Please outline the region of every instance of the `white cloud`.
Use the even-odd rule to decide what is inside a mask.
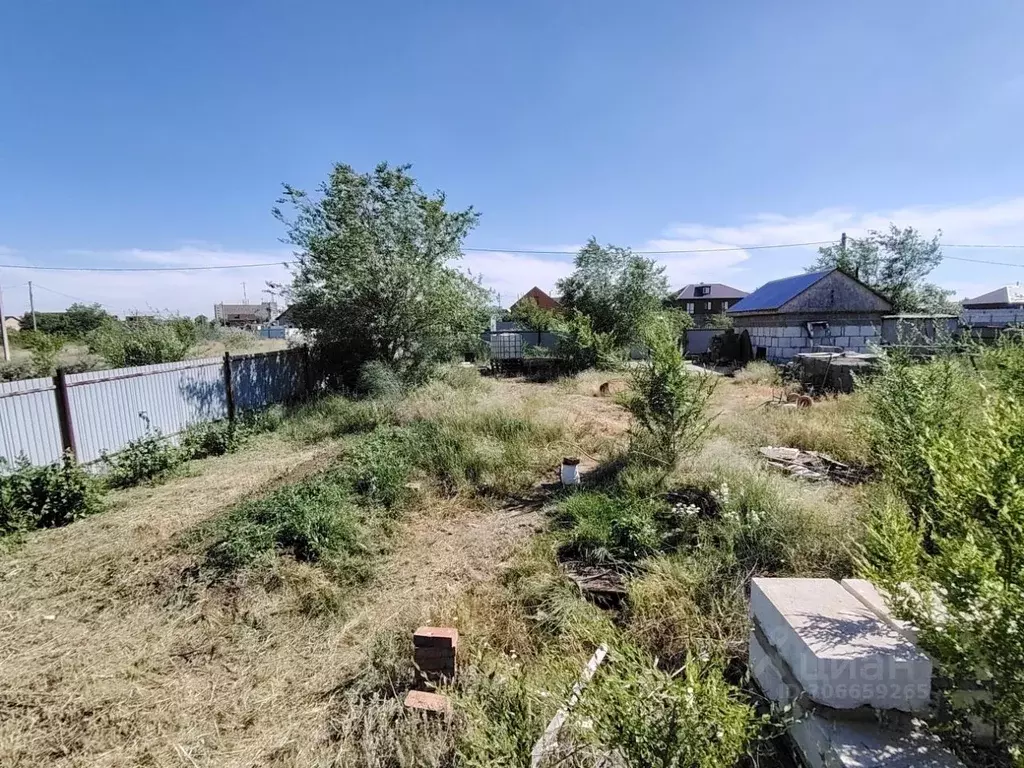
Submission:
[[[212,317],[214,304],[221,302],[240,303],[243,297],[243,285],[249,301],[253,303],[269,299],[265,291],[268,281],[280,282],[289,280],[287,268],[280,264],[244,269],[237,265],[288,260],[289,254],[278,251],[258,252],[225,250],[210,246],[185,246],[179,249],[162,250],[134,249],[119,251],[75,251],[68,254],[65,266],[160,267],[222,266],[226,269],[191,272],[75,272],[36,270],[7,270],[2,276],[4,283],[14,287],[4,290],[5,308],[8,314],[21,314],[29,307],[27,281],[33,280],[36,308],[41,311],[58,311],[77,301],[100,304],[119,315],[137,312],[175,312],[189,315],[204,314]],[[29,264],[23,256],[5,256],[6,263]]]

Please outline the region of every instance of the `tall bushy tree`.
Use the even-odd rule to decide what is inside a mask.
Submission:
[[[837,267],[858,277],[861,281],[882,293],[892,302],[897,312],[959,312],[958,307],[949,299],[953,292],[924,281],[928,274],[941,263],[943,257],[939,240],[941,231],[928,240],[911,227],[902,229],[891,223],[887,232],[871,230],[865,238],[849,238],[845,246],[833,245],[820,248],[818,258],[807,270],[816,271]]]
[[[587,316],[594,332],[610,334],[620,347],[640,340],[644,329],[652,316],[660,311],[669,290],[663,267],[653,260],[634,253],[629,249],[610,245],[602,246],[592,237],[574,258],[574,273],[558,282],[562,305],[570,312],[575,311]]]
[[[355,384],[360,367],[374,360],[389,365],[408,382],[422,377],[434,365],[466,346],[486,323],[487,292],[451,265],[461,257],[461,244],[479,218],[472,208],[461,211],[447,210],[444,193],[425,194],[408,172],[409,166],[378,165],[372,173],[360,174],[346,164],[337,164],[315,198],[287,184],[280,204],[292,207],[291,218],[275,207],[273,214],[287,226],[289,240],[295,247],[298,262],[291,287],[292,309],[296,323],[310,334],[319,348],[338,364],[344,383]]]

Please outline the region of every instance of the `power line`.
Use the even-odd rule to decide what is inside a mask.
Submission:
[[[280,260],[280,261],[225,265],[166,267],[90,267],[36,266],[21,264],[0,264],[0,269],[15,269],[58,272],[147,273],[185,272],[242,269],[294,265],[296,260]],[[635,254],[655,256],[749,251],[830,245],[835,244],[835,240],[807,242],[685,249],[645,250],[633,250]],[[467,253],[502,253],[524,255],[576,255],[577,251],[569,250],[555,250],[500,248],[481,248],[468,247],[461,249]],[[943,249],[957,248],[974,249],[1024,249],[1024,244],[942,244]],[[1018,264],[949,256],[944,256],[945,259],[1000,266],[1024,267],[1024,264]]]

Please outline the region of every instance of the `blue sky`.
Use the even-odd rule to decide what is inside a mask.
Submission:
[[[337,160],[368,170],[378,161],[410,162],[424,187],[445,189],[453,205],[473,205],[484,214],[468,245],[503,248],[572,248],[590,237],[640,248],[717,247],[829,239],[893,221],[943,231],[948,243],[1024,243],[1024,49],[1019,44],[1024,5],[1016,0],[828,3],[780,2],[376,2],[62,2],[0,5],[0,264],[112,266],[237,264],[285,257],[281,228],[269,213],[283,181],[312,188]],[[184,274],[78,274],[0,270],[9,312],[24,309],[26,280],[36,281],[39,306],[58,309],[74,297],[99,301],[116,310],[149,309],[211,313],[214,300],[238,300],[245,280],[251,300],[280,268]],[[748,289],[801,268],[814,254],[796,249],[664,257],[672,283],[715,279]],[[568,269],[569,258],[470,253],[464,262],[506,298],[538,284],[547,289]],[[933,277],[969,296],[1024,277],[1024,269],[948,261]],[[948,255],[1024,264],[1024,250],[947,251]]]

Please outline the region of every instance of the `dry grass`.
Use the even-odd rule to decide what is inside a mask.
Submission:
[[[213,586],[195,577],[202,547],[182,535],[244,498],[299,479],[336,461],[343,442],[328,440],[309,446],[276,435],[261,437],[239,453],[195,463],[195,473],[155,488],[137,488],[115,494],[110,511],[64,528],[31,533],[23,545],[0,559],[0,766],[234,766],[383,765],[391,728],[419,733],[390,700],[374,707],[345,698],[346,682],[358,678],[380,632],[402,633],[456,602],[464,591],[495,582],[542,521],[536,508],[477,499],[437,497],[427,488],[401,523],[375,581],[354,593],[343,593],[320,569],[283,558],[270,570],[240,574],[233,582]],[[427,389],[404,404],[402,417],[499,408],[568,425],[568,441],[593,452],[612,445],[626,424],[620,409],[608,400],[567,394],[549,386],[499,380],[475,391],[451,393],[451,387]],[[542,445],[553,479],[558,456],[573,446]]]
[[[741,384],[761,386],[780,386],[782,382],[778,368],[770,363],[763,361],[753,361],[734,373],[734,380]]]

